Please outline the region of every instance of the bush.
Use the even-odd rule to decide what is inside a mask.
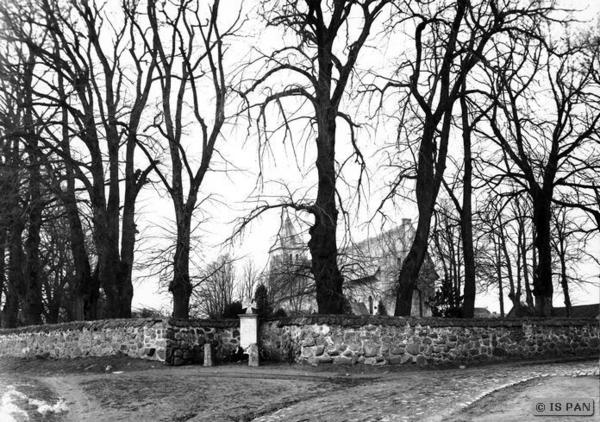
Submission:
[[[238,317],[238,315],[243,313],[243,306],[241,302],[239,301],[234,301],[225,306],[225,308],[222,317],[226,319],[234,319]]]
[[[258,314],[262,317],[267,317],[271,315],[273,311],[268,296],[268,290],[264,284],[260,284],[257,288],[255,294],[255,300],[256,306],[258,310]]]
[[[280,308],[273,313],[273,317],[280,318],[282,318],[287,317],[287,313],[284,309]]]
[[[342,311],[343,314],[348,315],[352,315],[353,313],[352,306],[350,302],[346,296],[344,294],[343,298]]]

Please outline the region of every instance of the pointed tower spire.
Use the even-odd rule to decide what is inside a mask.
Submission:
[[[283,207],[281,217],[281,225],[277,236],[277,240],[275,245],[271,252],[272,254],[281,255],[294,255],[299,254],[303,247],[303,243],[290,217],[286,208]]]

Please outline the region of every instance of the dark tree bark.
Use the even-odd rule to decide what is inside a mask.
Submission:
[[[500,314],[501,318],[505,318],[504,299],[504,291],[503,280],[502,267],[501,265],[502,261],[502,257],[501,248],[498,241],[496,236],[492,233],[492,238],[494,250],[494,255],[496,263],[496,275],[498,283],[498,293],[500,309]]]
[[[132,274],[136,232],[134,219],[137,194],[145,183],[150,168],[136,172],[134,154],[140,117],[148,98],[155,64],[151,50],[145,43],[138,44],[137,4],[122,3],[122,25],[108,26],[108,15],[94,3],[71,3],[69,7],[42,0],[41,5],[42,21],[38,24],[47,32],[46,43],[39,43],[14,26],[10,29],[26,44],[59,76],[59,85],[52,94],[38,92],[62,111],[62,124],[70,124],[62,133],[62,139],[49,131],[48,135],[61,147],[54,151],[64,159],[67,170],[67,192],[62,196],[69,216],[74,254],[78,273],[77,318],[95,318],[100,285],[107,297],[107,316],[130,318],[133,293]],[[81,247],[83,240],[78,202],[72,190],[75,177],[81,182],[87,191],[92,212],[92,229],[97,257],[96,269],[90,274],[90,259],[83,256],[85,249]],[[88,163],[75,162],[68,145],[78,137],[87,148]],[[123,93],[127,86],[134,94],[131,101],[125,105]],[[127,66],[123,58],[124,51],[130,54],[136,71]],[[122,181],[125,189],[124,199],[121,204]],[[121,50],[127,41],[130,48]],[[112,44],[103,42],[111,38]]]
[[[452,190],[444,181],[444,185],[460,216],[461,237],[462,241],[465,274],[464,289],[464,295],[462,305],[462,317],[467,318],[473,318],[474,314],[476,294],[476,279],[475,258],[473,236],[473,228],[472,195],[473,191],[472,182],[473,167],[472,146],[472,125],[470,122],[470,111],[468,107],[466,93],[466,88],[463,84],[460,100],[462,126],[463,156],[462,199],[462,205]]]
[[[44,311],[42,299],[42,292],[40,252],[40,233],[42,226],[42,213],[45,207],[45,200],[42,196],[41,183],[41,169],[42,161],[39,144],[33,119],[33,74],[36,63],[36,58],[32,53],[23,64],[23,120],[25,137],[24,141],[25,145],[24,150],[28,155],[27,167],[29,172],[28,177],[28,186],[26,215],[28,220],[27,233],[24,245],[26,294],[22,301],[24,324],[29,325],[37,325],[42,323],[42,315]]]
[[[76,173],[71,151],[69,132],[69,113],[64,104],[61,108],[61,134],[60,143],[62,150],[62,156],[64,164],[64,178],[66,182],[66,189],[62,190],[59,184],[54,184],[54,191],[61,200],[64,207],[69,230],[70,248],[72,254],[75,271],[75,277],[73,289],[74,295],[74,314],[75,320],[94,320],[97,316],[98,302],[100,294],[100,282],[97,277],[93,277],[89,257],[90,255],[86,248],[85,235],[77,205],[76,188]],[[57,92],[62,103],[66,104],[67,97],[64,90],[63,76],[60,72],[57,76],[58,81]]]
[[[535,305],[534,299],[533,296],[533,290],[530,283],[529,282],[526,286],[526,288],[530,290],[527,291],[527,300],[528,306],[532,309],[534,309]],[[535,268],[537,268],[537,252],[535,248],[536,247],[534,247],[532,251],[532,267],[535,272]],[[535,226],[532,226],[532,228],[533,244],[535,245]]]
[[[472,201],[472,180],[473,162],[471,147],[471,126],[469,120],[469,112],[465,96],[466,92],[463,85],[463,94],[460,99],[463,134],[464,168],[463,181],[463,195],[462,206],[460,211],[461,219],[461,232],[463,247],[465,274],[463,306],[463,318],[473,318],[474,314],[476,294],[476,282],[475,259],[473,240]]]
[[[149,0],[147,10],[151,30],[146,36],[145,41],[156,55],[161,104],[153,126],[159,137],[166,141],[171,164],[170,175],[156,166],[157,162],[148,149],[144,149],[153,169],[160,178],[172,201],[175,213],[176,237],[171,263],[172,273],[168,291],[173,295],[173,317],[188,319],[193,288],[190,277],[190,260],[193,220],[203,182],[212,165],[217,143],[226,120],[226,103],[231,93],[229,75],[225,65],[225,49],[224,40],[236,34],[242,22],[239,15],[224,31],[222,27],[222,13],[219,0],[214,0],[208,7],[200,1],[182,1],[167,5]],[[197,159],[186,151],[190,136],[184,128],[191,124],[196,125],[199,151],[195,152],[200,158],[196,168],[191,163]],[[209,84],[213,99],[208,101],[202,97],[204,82]],[[188,113],[194,116],[190,123],[185,120]],[[205,110],[210,110],[214,113],[209,117]]]
[[[189,272],[190,254],[190,242],[192,214],[183,203],[179,202],[179,204],[176,208],[177,242],[173,262],[173,277],[168,289],[173,294],[173,316],[177,318],[189,318],[190,300],[193,290]]]
[[[338,265],[337,230],[339,209],[336,199],[336,183],[339,176],[336,172],[336,137],[337,119],[341,118],[350,125],[353,146],[359,159],[363,158],[357,149],[354,134],[354,125],[348,116],[341,112],[340,108],[361,50],[370,34],[372,26],[389,0],[365,1],[335,0],[327,4],[311,0],[288,0],[280,3],[265,3],[267,24],[293,31],[300,42],[292,46],[286,46],[267,58],[267,64],[271,66],[244,94],[248,94],[260,86],[264,86],[266,80],[275,75],[293,81],[278,92],[269,94],[261,103],[261,113],[258,119],[264,118],[265,107],[271,103],[279,103],[282,99],[291,97],[304,100],[311,105],[317,132],[314,143],[316,149],[317,195],[314,201],[301,204],[287,203],[294,209],[311,213],[315,221],[309,229],[310,239],[308,244],[311,257],[311,269],[315,280],[318,312],[322,314],[340,314],[345,312],[344,298],[342,290],[343,278]],[[357,28],[356,35],[348,31],[345,24]],[[360,23],[350,25],[350,17],[360,18]],[[284,114],[286,131],[291,132]],[[341,50],[337,43],[343,43]]]
[[[27,286],[24,272],[25,264],[23,250],[23,233],[25,229],[25,224],[23,220],[23,211],[18,202],[20,198],[19,186],[21,181],[19,176],[19,172],[15,169],[12,176],[9,208],[10,212],[9,221],[9,245],[8,250],[9,254],[8,267],[8,292],[4,310],[3,322],[5,326],[9,328],[16,327],[19,323],[19,314],[20,306],[27,296]],[[19,150],[18,140],[13,140],[13,157],[12,164],[14,165],[18,162]]]
[[[541,316],[549,316],[552,309],[552,299],[554,291],[552,279],[552,261],[551,238],[550,222],[551,218],[551,209],[552,187],[547,185],[545,189],[534,188],[532,193],[533,199],[533,217],[536,229],[535,245],[538,252],[538,264],[535,270],[533,282],[533,293],[535,300],[535,314]],[[549,181],[554,179],[554,175],[548,173],[555,173],[551,170],[547,173]],[[557,163],[555,162],[551,165],[555,167]]]
[[[519,169],[507,168],[506,174],[524,187],[531,199],[533,210],[533,223],[535,230],[534,244],[537,252],[537,264],[534,269],[533,294],[535,301],[535,312],[537,316],[551,316],[553,294],[551,231],[552,205],[557,187],[567,186],[581,174],[589,170],[589,163],[598,158],[587,150],[585,146],[595,143],[600,122],[600,114],[590,108],[597,97],[598,82],[593,80],[585,50],[568,48],[564,51],[547,50],[543,44],[526,43],[519,51],[512,50],[510,57],[516,64],[511,71],[503,71],[493,76],[493,82],[500,90],[489,95],[495,109],[487,116],[493,133],[488,136],[502,148],[506,163],[511,162]],[[522,101],[534,101],[539,80],[543,77],[551,88],[550,108],[538,111],[538,116],[521,106]],[[511,127],[508,132],[505,125]],[[586,155],[579,157],[579,153]]]
[[[531,288],[528,257],[528,250],[531,245],[528,241],[527,235],[528,231],[528,226],[527,222],[530,217],[526,215],[526,212],[517,198],[515,209],[518,227],[518,234],[517,232],[518,239],[517,246],[521,264],[520,272],[522,270],[523,280],[523,284],[525,291],[526,304],[529,309],[533,309],[534,307],[533,294]]]
[[[9,253],[8,274],[9,292],[5,308],[5,324],[12,327],[19,323],[30,325],[41,323],[43,310],[40,271],[40,233],[44,206],[41,190],[40,155],[33,119],[32,91],[34,70],[36,65],[36,56],[26,49],[13,49],[11,57],[5,55],[0,58],[0,75],[3,79],[4,93],[1,125],[4,165],[2,178],[5,213],[8,223],[4,230],[9,229]],[[21,311],[20,321],[17,321],[17,311]]]
[[[426,18],[417,26],[415,41],[418,57],[409,85],[410,91],[425,113],[418,157],[415,191],[419,215],[415,235],[413,242],[400,270],[394,316],[407,316],[411,315],[413,292],[418,280],[418,276],[426,254],[432,214],[443,178],[446,161],[453,106],[469,69],[475,64],[476,60],[469,58],[461,64],[465,66],[460,75],[452,84],[451,80],[452,65],[457,47],[457,40],[468,6],[467,2],[460,0],[455,3],[455,12],[447,32],[447,42],[443,47],[443,61],[437,75],[440,82],[439,91],[440,99],[437,108],[431,107],[431,103],[420,93],[419,86],[421,74],[421,53],[424,47],[421,35],[430,23]],[[441,122],[441,127],[438,135],[438,127]]]
[[[533,31],[537,25],[536,18],[548,10],[543,7],[538,8],[533,4],[522,8],[485,2],[478,3],[462,0],[457,0],[441,10],[429,8],[428,2],[413,17],[415,21],[415,57],[407,60],[406,71],[410,72],[409,82],[388,82],[383,90],[393,87],[407,88],[410,94],[403,110],[411,107],[410,100],[414,100],[419,108],[418,117],[422,123],[420,130],[418,160],[415,177],[416,181],[415,191],[419,214],[416,237],[400,272],[395,315],[410,315],[412,294],[425,254],[432,213],[443,177],[446,164],[450,131],[453,125],[453,106],[462,95],[463,89],[473,68],[490,54],[490,45],[505,32],[522,34]]]
[[[558,258],[558,272],[559,282],[563,293],[567,316],[571,316],[571,310],[572,306],[570,294],[570,281],[568,263],[572,260],[579,260],[580,252],[580,246],[570,238],[578,231],[583,231],[581,227],[572,227],[573,224],[567,211],[569,208],[564,207],[562,208],[554,208],[552,218],[553,232],[552,247],[556,257]]]
[[[319,77],[321,83],[317,83],[315,95],[316,104],[315,108],[318,131],[316,142],[317,152],[316,166],[318,173],[318,184],[317,197],[312,210],[314,217],[314,223],[309,231],[311,237],[308,244],[312,259],[311,264],[312,272],[316,282],[316,294],[319,313],[324,314],[339,314],[344,313],[344,302],[342,290],[343,279],[337,263],[337,230],[338,212],[336,202],[335,137],[337,110],[337,106],[330,96],[332,80],[333,57],[332,48],[335,34],[330,34],[319,36],[321,44],[325,44],[318,55]]]

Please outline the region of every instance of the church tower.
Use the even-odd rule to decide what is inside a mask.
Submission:
[[[270,251],[271,258],[273,263],[278,262],[294,262],[304,255],[305,245],[297,231],[286,209],[284,208],[281,215],[281,224],[274,247]]]
[[[280,228],[274,245],[270,251],[270,267],[268,279],[268,287],[272,293],[274,309],[283,308],[290,315],[305,313],[312,313],[316,308],[315,289],[310,274],[310,260],[307,256],[307,246],[285,208],[281,214]]]

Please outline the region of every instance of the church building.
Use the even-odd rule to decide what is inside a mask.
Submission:
[[[370,237],[365,240],[354,245],[344,252],[341,259],[347,275],[344,284],[344,292],[352,305],[355,314],[380,314],[393,315],[396,301],[395,288],[402,264],[407,255],[415,235],[415,231],[410,219],[403,219],[402,224],[378,235]],[[427,253],[420,272],[418,283],[413,293],[411,316],[431,316],[431,309],[428,305],[429,299],[435,295],[435,283],[438,278],[431,256]]]
[[[415,231],[409,219],[403,219],[402,224],[379,235],[371,237],[339,252],[339,263],[344,279],[344,294],[355,314],[380,314],[393,315],[396,300],[395,286],[402,263],[409,250]],[[290,314],[313,313],[317,312],[314,281],[310,269],[310,257],[306,243],[296,229],[288,214],[284,211],[276,242],[270,253],[270,268],[267,282],[274,309],[282,308]],[[439,277],[436,272],[431,258],[428,253],[421,270],[419,281],[413,295],[412,316],[431,316],[431,310],[427,303],[435,291],[435,282]]]

